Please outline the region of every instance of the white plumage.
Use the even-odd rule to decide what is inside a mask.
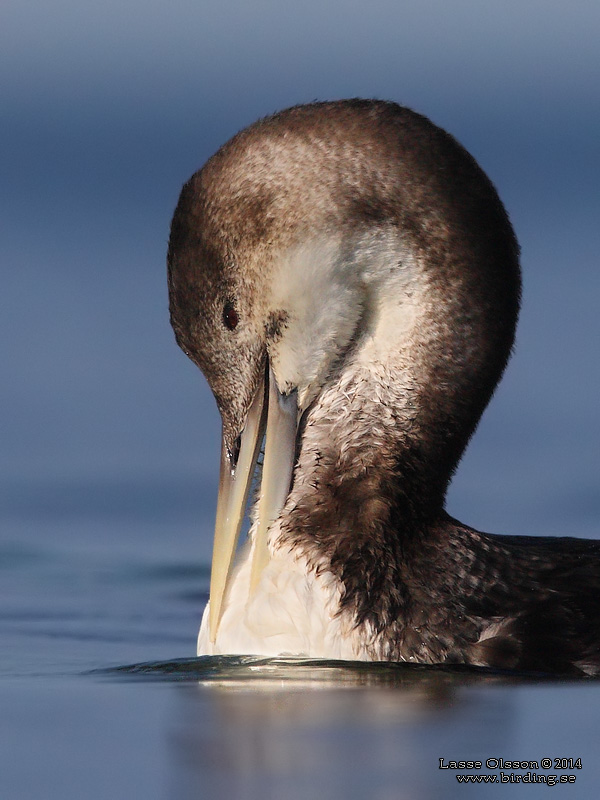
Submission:
[[[247,654],[266,656],[289,656],[354,660],[369,660],[356,632],[350,629],[346,619],[335,615],[339,605],[339,591],[331,574],[317,575],[308,568],[304,558],[281,548],[271,550],[271,557],[254,592],[250,593],[250,576],[252,560],[252,544],[251,539],[243,550],[239,562],[234,568],[224,600],[224,606],[216,642],[211,642],[209,632],[209,605],[205,609],[198,637],[198,655]]]

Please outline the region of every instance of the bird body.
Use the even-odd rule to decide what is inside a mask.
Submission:
[[[221,472],[210,601],[199,634],[199,652],[449,663],[591,675],[600,670],[600,544],[576,540],[491,536],[466,527],[445,514],[444,499],[449,480],[505,367],[512,348],[520,295],[518,248],[510,222],[492,184],[468,153],[451,137],[422,116],[391,103],[354,100],[295,107],[250,126],[227,143],[183,188],[173,221],[168,256],[171,319],[179,344],[206,374],[224,421]],[[235,544],[263,436],[266,449],[248,544],[234,567]]]

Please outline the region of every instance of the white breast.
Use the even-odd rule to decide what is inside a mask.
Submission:
[[[223,654],[275,656],[281,655],[313,658],[369,660],[365,650],[351,626],[338,614],[339,592],[331,574],[316,575],[309,570],[304,559],[282,548],[273,548],[271,557],[252,596],[249,592],[252,546],[251,541],[244,550],[232,576],[215,643],[210,642],[208,619],[208,604],[204,613],[198,637],[198,655],[216,655]]]

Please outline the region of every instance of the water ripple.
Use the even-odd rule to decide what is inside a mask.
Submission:
[[[545,674],[516,672],[508,670],[494,670],[466,665],[429,665],[389,662],[365,662],[284,657],[269,658],[253,656],[204,656],[193,658],[149,662],[92,670],[87,674],[95,676],[122,679],[134,678],[155,681],[189,681],[206,685],[245,688],[256,688],[262,684],[292,688],[385,686],[390,687],[414,687],[419,685],[458,686],[477,684],[511,684],[565,681]]]

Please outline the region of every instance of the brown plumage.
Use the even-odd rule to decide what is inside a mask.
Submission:
[[[295,107],[261,121],[232,138],[183,188],[172,226],[168,260],[171,319],[179,344],[206,374],[222,414],[224,446],[233,470],[250,405],[260,391],[267,363],[280,396],[297,395],[300,419],[292,484],[269,532],[270,554],[288,550],[302,559],[308,573],[335,587],[334,616],[344,620],[357,658],[447,662],[571,674],[596,674],[600,669],[600,543],[568,539],[511,538],[475,532],[446,516],[444,500],[449,480],[506,365],[512,347],[520,297],[519,249],[507,216],[492,184],[467,152],[453,138],[420,115],[392,103],[354,100]],[[223,324],[224,308],[235,309],[236,325]]]

